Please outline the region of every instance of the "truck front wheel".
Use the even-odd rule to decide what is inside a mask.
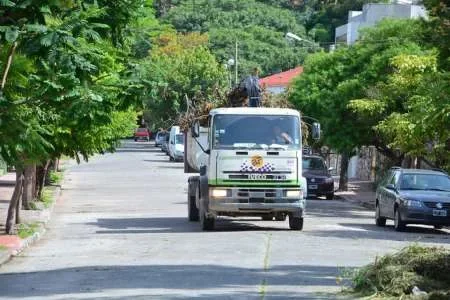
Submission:
[[[303,217],[299,217],[289,216],[289,226],[291,230],[296,230],[301,231],[303,228]]]
[[[215,218],[213,217],[207,217],[205,213],[203,211],[202,214],[200,216],[200,221],[202,230],[206,231],[210,231],[214,230],[215,224]]]
[[[188,193],[188,217],[189,221],[196,222],[194,221],[199,221],[199,211],[197,207],[196,206],[196,200],[195,195],[190,195],[192,194]]]

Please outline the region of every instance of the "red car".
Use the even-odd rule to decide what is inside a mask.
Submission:
[[[150,131],[146,128],[137,128],[134,135],[134,140],[137,141],[142,139],[146,141],[150,141]]]

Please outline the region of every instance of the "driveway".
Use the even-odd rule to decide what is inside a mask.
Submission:
[[[171,162],[160,150],[145,142],[127,142],[116,153],[94,157],[90,162],[71,166],[67,173],[61,199],[57,203],[46,235],[41,241],[0,269],[0,299],[66,299],[91,298],[100,299],[147,298],[182,299],[191,298],[216,299],[285,299],[289,298],[330,299],[342,288],[335,281],[345,269],[363,265],[373,261],[376,256],[401,249],[414,241],[429,245],[450,245],[450,231],[438,231],[428,227],[413,227],[403,233],[394,232],[391,224],[385,228],[375,227],[371,211],[341,201],[309,200],[304,230],[300,232],[288,230],[287,222],[266,222],[254,218],[238,219],[219,219],[215,232],[202,232],[198,223],[187,222],[187,175],[183,173],[183,164]]]

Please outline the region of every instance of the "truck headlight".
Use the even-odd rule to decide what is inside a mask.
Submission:
[[[289,198],[303,198],[303,194],[301,190],[289,190],[287,191],[286,192],[286,197]]]
[[[228,190],[224,189],[212,189],[211,192],[211,196],[214,198],[220,198],[227,197],[228,195]]]

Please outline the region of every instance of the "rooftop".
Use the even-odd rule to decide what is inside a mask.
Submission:
[[[280,86],[284,87],[289,85],[294,78],[302,73],[303,73],[303,68],[304,67],[300,66],[293,69],[287,70],[287,71],[271,75],[260,79],[259,82],[261,86]]]

